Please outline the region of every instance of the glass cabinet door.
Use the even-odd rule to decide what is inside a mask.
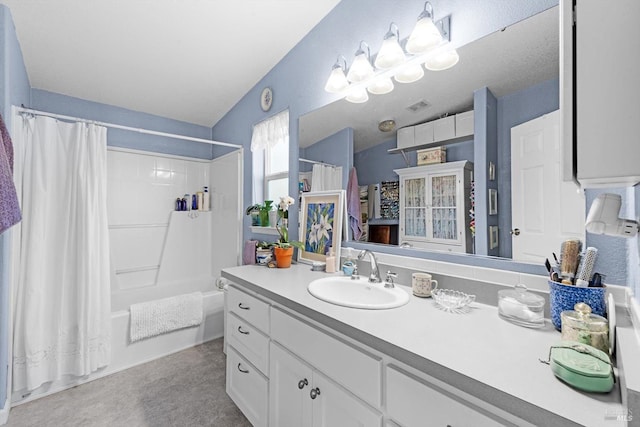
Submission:
[[[457,197],[457,192],[458,176],[455,174],[447,174],[445,175],[431,175],[429,181],[431,198],[430,202],[431,208],[431,216],[430,220],[431,226],[431,237],[434,239],[451,240],[459,240],[457,218],[457,206],[458,202]]]
[[[425,238],[427,234],[427,218],[426,191],[426,177],[419,178],[408,178],[404,180],[404,236],[419,237]]]

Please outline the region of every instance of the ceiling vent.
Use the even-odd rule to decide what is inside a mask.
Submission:
[[[431,106],[430,105],[427,101],[423,100],[421,100],[407,107],[406,109],[414,113],[427,108]]]

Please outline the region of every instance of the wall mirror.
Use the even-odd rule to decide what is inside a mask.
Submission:
[[[501,135],[508,134],[512,125],[500,114],[518,116],[518,105],[538,104],[542,115],[558,109],[559,41],[559,8],[555,7],[459,48],[460,62],[449,70],[438,72],[426,71],[424,78],[417,82],[404,85],[396,82],[394,91],[385,95],[371,95],[365,104],[355,104],[340,100],[299,117],[299,143],[301,156],[312,160],[336,164],[335,149],[322,150],[322,145],[337,134],[342,138],[352,137],[354,158],[344,159],[340,165],[346,168],[356,165],[360,185],[397,180],[398,176],[392,170],[416,165],[416,152],[409,152],[406,159],[400,154],[389,154],[387,150],[395,147],[397,129],[434,120],[446,115],[472,110],[474,106],[474,91],[486,87],[497,99],[504,111],[498,111],[498,161],[493,172],[498,183],[498,216],[502,216],[500,243],[504,250],[494,255],[507,259],[511,258],[510,238],[508,231],[511,227],[510,187],[510,139],[500,140]],[[447,161],[473,160],[474,140],[471,136],[469,140],[447,146]],[[392,118],[397,124],[394,132],[380,132],[378,122]],[[519,97],[519,104],[508,103],[509,97]],[[403,248],[394,245],[393,253],[400,254]],[[350,242],[357,247],[375,244]],[[406,249],[408,255],[415,256],[416,250]],[[384,251],[382,245],[376,244],[375,249]],[[470,260],[474,255],[464,254]],[[539,272],[538,265],[532,271]]]

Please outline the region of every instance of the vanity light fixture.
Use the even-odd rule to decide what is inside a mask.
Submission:
[[[403,64],[405,61],[405,54],[399,42],[399,31],[397,25],[392,22],[388,31],[384,37],[382,46],[376,57],[375,64],[376,68],[383,70],[388,69]]]
[[[343,94],[347,101],[357,103],[367,102],[368,98],[367,92],[377,95],[389,93],[394,89],[393,79],[400,83],[412,83],[422,78],[425,74],[423,66],[427,69],[433,71],[445,70],[455,65],[460,60],[457,52],[447,44],[450,42],[450,15],[435,22],[432,4],[427,1],[415,27],[406,42],[406,53],[402,47],[398,27],[393,21],[383,39],[383,43],[375,59],[375,70],[371,60],[370,46],[365,42],[361,41],[352,64],[348,69],[346,59],[340,55],[332,68],[330,76],[325,86],[326,92]]]
[[[443,41],[443,37],[440,31],[437,27],[433,19],[433,8],[430,2],[428,0],[425,4],[423,12],[418,16],[418,20],[407,42],[406,47],[407,52],[413,54],[419,54],[424,53],[437,46]]]
[[[355,58],[347,74],[347,79],[349,82],[356,83],[362,82],[371,79],[374,75],[374,71],[370,59],[370,49],[367,43],[363,41],[361,41],[358,49],[355,54]]]
[[[347,66],[345,56],[339,55],[333,67],[329,78],[325,86],[325,91],[332,93],[339,93],[346,89],[350,85],[345,75],[345,73]]]

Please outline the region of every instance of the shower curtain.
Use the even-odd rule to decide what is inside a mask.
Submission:
[[[343,189],[342,176],[342,167],[333,166],[318,164],[313,164],[311,191],[326,191]]]
[[[15,181],[23,213],[23,220],[16,234],[17,259],[13,261],[14,270],[13,391],[33,390],[44,384],[73,376],[84,376],[108,364],[110,360],[110,295],[109,250],[106,193],[106,128],[87,123],[65,123],[46,117],[22,117],[14,115],[14,141],[16,146]]]

